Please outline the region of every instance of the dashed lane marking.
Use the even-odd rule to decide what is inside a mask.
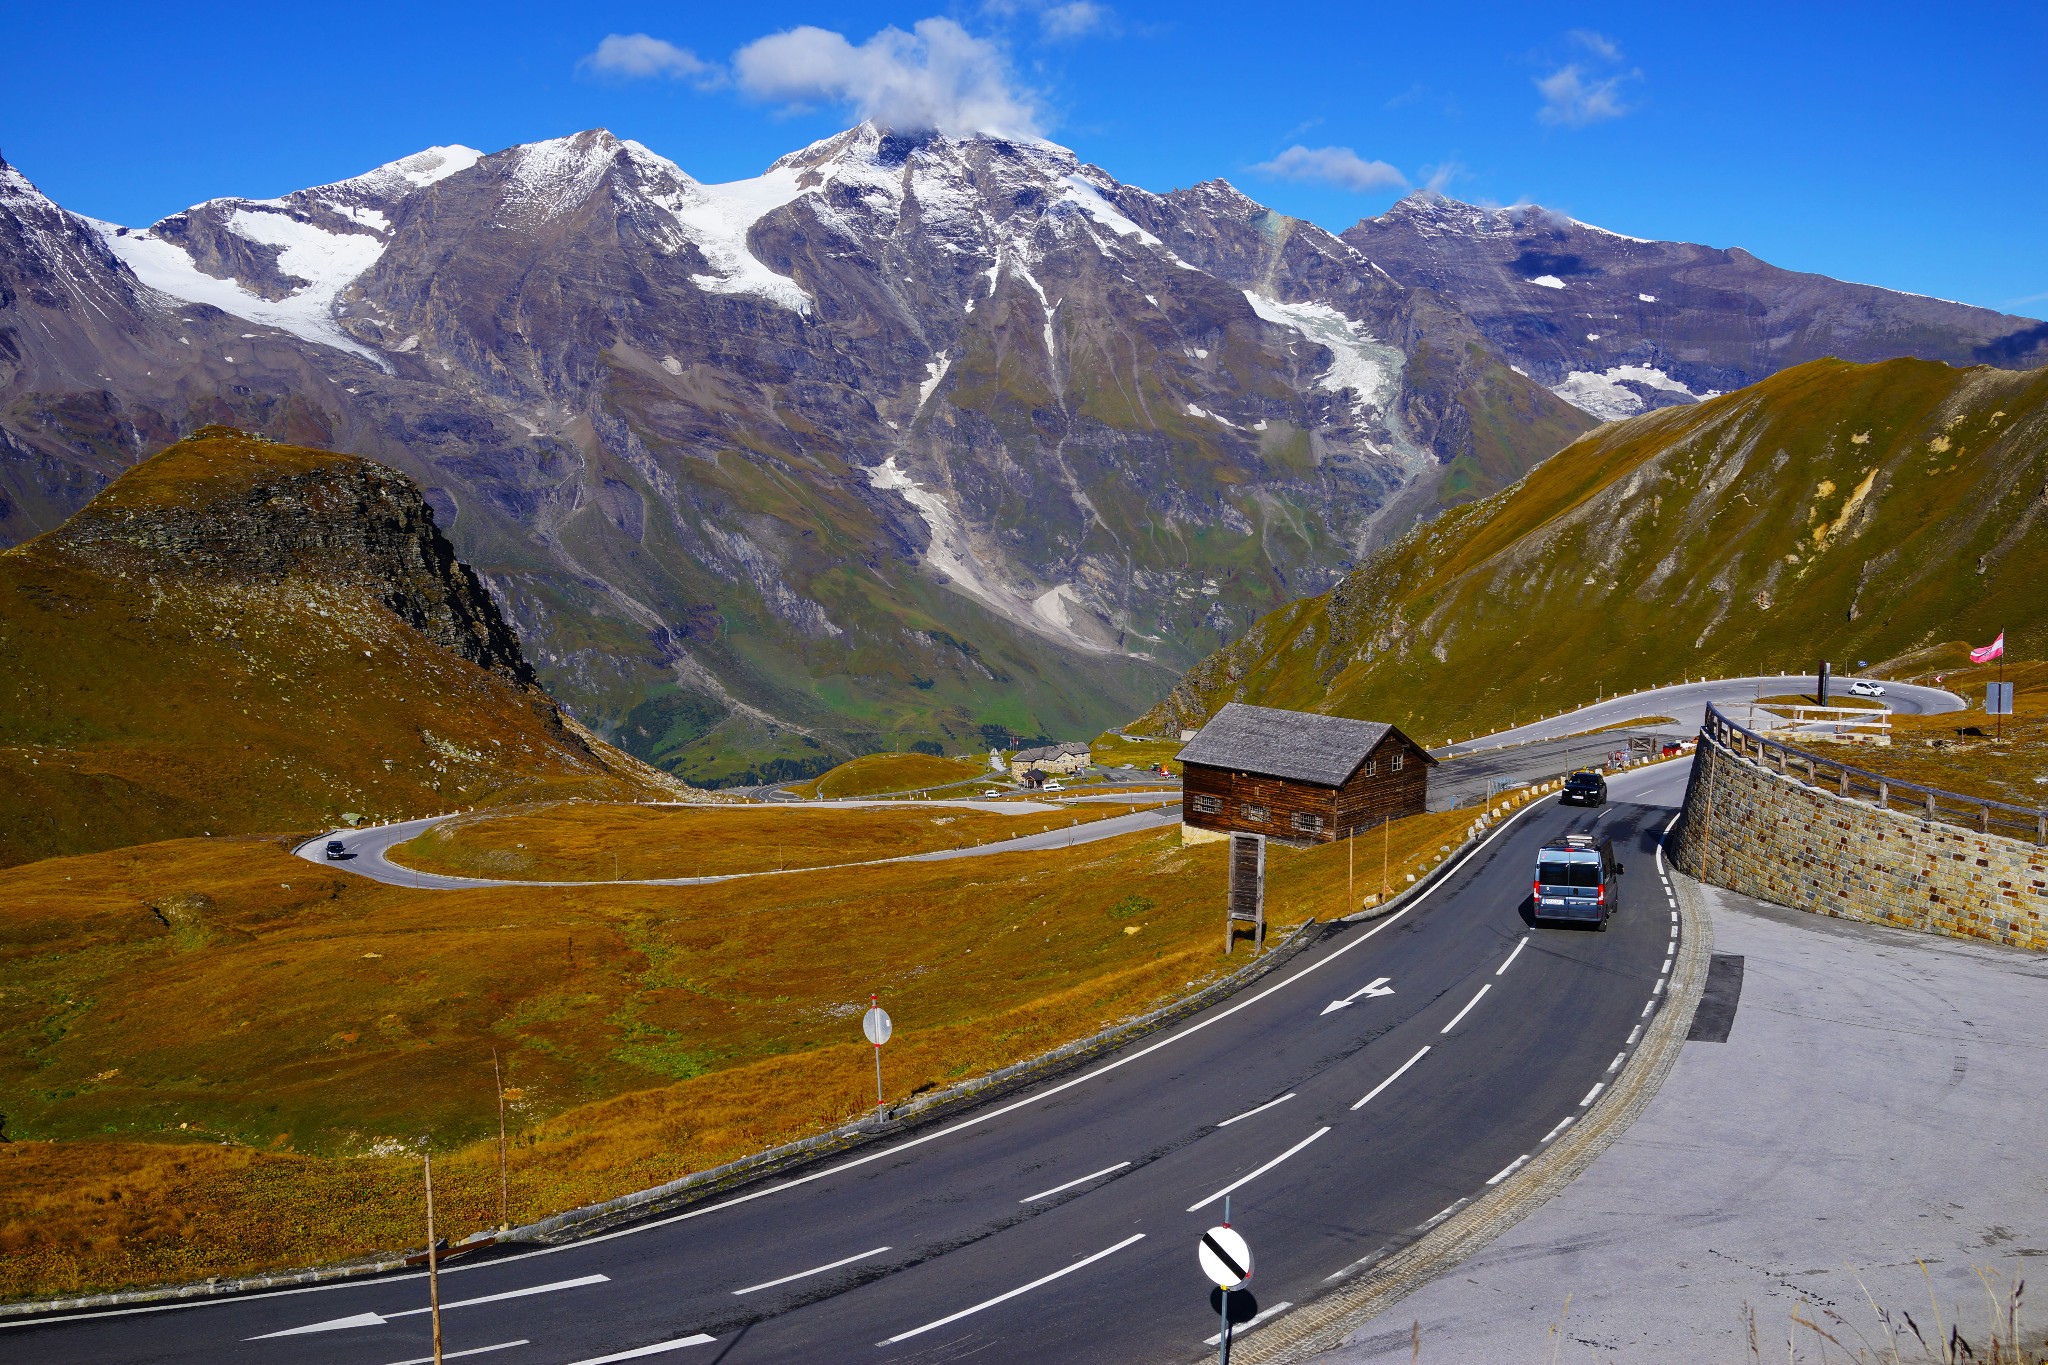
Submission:
[[[1084,1268],[1144,1239],[1146,1234],[1139,1233],[1131,1236],[1111,1246],[1083,1258],[1038,1279],[962,1310],[879,1342],[877,1346],[891,1346],[947,1325],[1022,1295]],[[578,1365],[598,1365],[598,1362],[585,1362]]]
[[[1295,1091],[1279,1097],[1222,1121],[1217,1126],[1224,1127],[1266,1111],[1295,1097]]]
[[[877,1248],[803,1271],[733,1291],[736,1297],[775,1287],[820,1274],[876,1256],[892,1249],[888,1245]]]
[[[1193,1213],[1215,1202],[1276,1167],[1313,1143],[1331,1130],[1325,1125],[1307,1138],[1243,1177],[1188,1207],[1187,1212]]]
[[[1114,1165],[1032,1195],[1018,1201],[1021,1204],[1029,1204],[1090,1182],[1128,1167],[1131,1163],[1127,1160]]]
[[[1440,1030],[1440,1034],[1449,1034],[1465,1016],[1489,992],[1491,982],[1482,985],[1470,1002],[1462,1009]]]
[[[1427,1044],[1372,1090],[1351,1106],[1352,1111],[1356,1111],[1375,1098],[1431,1050]]]

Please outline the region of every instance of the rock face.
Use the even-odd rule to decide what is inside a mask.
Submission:
[[[1779,269],[1742,250],[1636,239],[1607,231],[1533,205],[1489,210],[1424,192],[1347,231],[1343,238],[1405,284],[1435,292],[1457,307],[1512,363],[1571,403],[1606,421],[1742,388],[1786,368],[1826,356],[1867,363],[1900,356],[2022,369],[2048,364],[2048,324],[1951,302]]]
[[[1150,702],[1177,672],[1280,603],[1321,589],[1419,517],[1505,486],[1595,422],[1551,390],[1565,375],[1518,374],[1486,324],[1347,241],[1267,210],[1220,181],[1160,195],[1129,187],[1051,143],[907,135],[864,125],[787,156],[754,180],[707,186],[652,151],[599,130],[486,155],[450,146],[274,201],[212,200],[140,232],[68,216],[12,172],[0,211],[0,280],[22,280],[1,315],[0,534],[17,539],[54,525],[139,454],[210,421],[367,456],[410,473],[525,643],[538,677],[575,712],[640,756],[713,785],[800,776],[860,750],[1087,733]]]
[[[380,602],[428,640],[520,687],[538,688],[516,637],[472,570],[458,559],[417,486],[395,470],[364,460],[328,457],[309,462],[295,451],[224,464],[211,450],[204,464],[176,470],[181,452],[172,450],[150,479],[119,482],[46,539],[106,572],[136,575],[173,574],[187,580],[215,578],[261,587],[308,577]],[[207,426],[186,439],[209,447],[250,440],[242,432]]]

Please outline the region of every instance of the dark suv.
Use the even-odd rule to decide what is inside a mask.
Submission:
[[[1533,920],[1567,920],[1590,923],[1603,931],[1617,907],[1616,880],[1623,871],[1610,842],[1596,843],[1587,835],[1570,835],[1541,849],[1533,887],[1531,911]]]
[[[335,861],[352,859],[355,855],[347,849],[344,843],[339,840],[329,840],[325,848],[325,856],[328,860]]]
[[[1587,770],[1573,773],[1567,779],[1560,798],[1560,804],[1580,804],[1590,806],[1604,805],[1608,798],[1607,785],[1603,776],[1598,772]]]

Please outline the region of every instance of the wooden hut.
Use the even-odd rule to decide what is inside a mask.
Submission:
[[[1332,842],[1426,810],[1428,771],[1437,762],[1419,745],[1390,724],[1230,702],[1182,749],[1184,838],[1196,840],[1247,831],[1292,844]]]

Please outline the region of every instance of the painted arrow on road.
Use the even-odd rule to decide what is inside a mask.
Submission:
[[[1346,997],[1333,1001],[1322,1010],[1320,1014],[1325,1015],[1349,1006],[1361,997],[1368,998],[1393,995],[1395,993],[1388,984],[1390,977],[1380,977]]]
[[[430,1306],[382,1313],[365,1312],[265,1334],[248,1340],[255,1340],[385,1325],[389,1320],[429,1313]],[[601,1273],[576,1278],[441,1304],[442,1311],[608,1282],[609,1277]]]

